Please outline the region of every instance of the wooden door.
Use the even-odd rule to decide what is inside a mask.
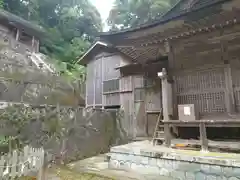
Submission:
[[[147,116],[147,133],[149,137],[153,137],[154,132],[157,122],[157,121],[159,114],[157,113],[148,113]]]

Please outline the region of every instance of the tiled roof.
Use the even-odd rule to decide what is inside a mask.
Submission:
[[[10,24],[16,27],[24,29],[28,34],[33,35],[37,37],[42,37],[42,36],[44,33],[44,31],[42,27],[35,25],[35,24],[24,19],[11,13],[1,9],[0,12],[0,19],[1,21],[5,21]]]
[[[222,2],[227,0],[180,0],[175,6],[162,17],[162,19],[170,19],[185,13],[193,11],[201,8],[210,6],[210,5]]]
[[[101,32],[100,37],[102,36],[115,35],[127,32],[132,32],[147,28],[155,27],[156,26],[172,20],[173,19],[184,15],[190,12],[198,10],[202,8],[204,8],[217,4],[222,3],[226,1],[233,1],[231,0],[181,0],[161,18],[152,22],[145,24],[139,25],[138,27],[125,29],[120,31],[112,32],[108,32],[102,33]]]

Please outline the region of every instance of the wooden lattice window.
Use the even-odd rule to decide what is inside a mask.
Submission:
[[[206,114],[217,113],[223,113],[226,111],[225,102],[225,93],[226,81],[224,75],[224,68],[219,68],[217,69],[205,70],[193,72],[188,72],[175,76],[175,80],[177,100],[177,104],[195,104],[197,111],[202,115]]]
[[[145,95],[145,89],[143,88],[135,88],[134,93],[134,101],[138,101],[136,102],[140,101],[144,101]]]
[[[116,92],[120,91],[119,90],[119,79],[115,79],[111,80],[105,81],[103,83],[103,93]]]

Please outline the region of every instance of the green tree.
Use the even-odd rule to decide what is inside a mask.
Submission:
[[[110,12],[108,20],[108,24],[111,28],[111,30],[123,29],[125,28],[136,27],[136,26],[153,20],[158,18],[169,10],[178,0],[115,0],[115,4]]]
[[[65,0],[67,1],[58,0],[2,0],[4,9],[21,17],[42,26],[47,32],[46,38],[42,39],[40,46],[40,51],[48,55],[54,59],[57,59],[68,64],[67,67],[69,70],[74,69],[74,64],[79,56],[86,50],[93,41],[97,33],[102,30],[102,24],[100,15],[96,8],[91,4],[89,0]],[[0,1],[1,6],[1,0]]]

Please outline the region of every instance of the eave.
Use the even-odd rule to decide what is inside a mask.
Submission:
[[[128,28],[118,31],[103,32],[99,33],[99,37],[106,38],[112,36],[119,36],[127,34],[152,28],[169,22],[170,21],[180,18],[196,11],[198,11],[205,8],[227,1],[233,1],[231,0],[210,0],[209,3],[199,6],[192,8],[191,10],[187,9],[183,11],[178,14],[172,15],[173,16],[167,15],[172,11],[173,11],[175,7],[174,7],[171,9],[161,18],[157,20],[151,21],[153,22],[143,24],[138,26],[139,27],[132,28]],[[181,1],[175,5],[176,7]]]
[[[0,10],[0,21],[4,22],[9,25],[17,28],[22,30],[28,34],[36,37],[40,39],[45,33],[45,32],[42,27],[36,25],[24,19],[6,11],[2,10]]]

